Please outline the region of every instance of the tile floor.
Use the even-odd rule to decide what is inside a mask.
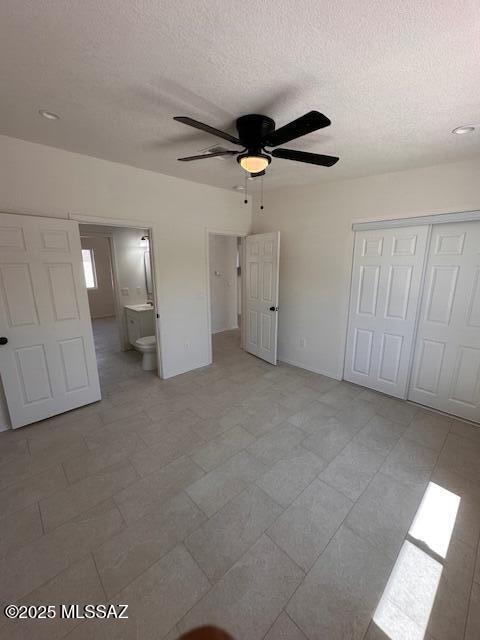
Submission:
[[[141,370],[137,352],[118,353],[112,321],[96,321],[95,336],[104,399],[98,403],[19,430],[0,434],[0,603],[46,604],[107,602],[129,604],[129,620],[89,621],[51,619],[33,622],[0,620],[0,638],[70,638],[174,639],[187,630],[206,623],[222,626],[237,640],[447,640],[480,638],[480,429],[357,387],[285,365],[271,366],[242,352],[236,331],[214,336],[214,365],[165,381]]]

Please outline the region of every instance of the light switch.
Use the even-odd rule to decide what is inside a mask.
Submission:
[[[123,287],[125,288],[121,288],[121,294],[124,296],[129,296],[129,288],[127,287]]]

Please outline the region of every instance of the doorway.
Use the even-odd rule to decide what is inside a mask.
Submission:
[[[249,235],[207,230],[206,240],[207,274],[208,334],[210,350],[210,362],[214,361],[214,348],[222,341],[222,337],[228,338],[231,353],[243,350],[273,365],[277,364],[277,353],[279,294],[280,231]],[[230,300],[229,310],[213,308],[216,288]],[[237,310],[237,321],[238,329],[223,329],[226,317],[234,324],[235,306]],[[214,256],[217,244],[221,246],[218,261]],[[231,292],[237,286],[237,299]],[[220,238],[235,238],[229,243]],[[215,318],[218,324],[214,325],[211,319]],[[222,267],[226,276],[222,278]]]
[[[0,394],[0,428],[17,428],[99,401],[115,384],[143,377],[161,376],[156,299],[154,253],[149,248],[153,230],[146,226],[139,228],[126,222],[73,217],[69,220],[24,215],[0,213],[0,225],[4,240],[0,266],[3,294],[0,298],[0,324],[6,329],[0,354],[1,389]],[[87,221],[89,226],[81,229],[85,238],[95,237],[96,244],[86,239],[82,248],[79,223]],[[87,294],[98,290],[102,294],[94,304]],[[130,307],[132,322],[127,325],[127,308]],[[96,334],[97,350],[94,345],[93,330]],[[114,297],[113,317],[111,302]],[[147,359],[151,366],[144,366]],[[150,324],[143,320],[148,317]]]
[[[150,376],[157,374],[156,308],[152,274],[150,242],[151,234],[149,229],[137,227],[122,227],[94,224],[80,224],[83,266],[101,386],[103,393],[115,388],[117,383],[143,372]]]
[[[242,342],[241,330],[242,324],[242,238],[238,236],[211,232],[208,237],[209,310],[212,358],[214,362],[224,358],[227,354],[231,356],[241,352]]]

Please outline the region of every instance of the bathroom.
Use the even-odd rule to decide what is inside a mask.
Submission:
[[[108,392],[108,388],[131,376],[133,367],[157,375],[156,315],[152,270],[152,257],[150,249],[150,233],[149,229],[86,224],[80,224],[80,230],[83,264],[98,366],[103,392]]]

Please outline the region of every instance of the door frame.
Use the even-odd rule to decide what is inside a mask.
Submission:
[[[98,226],[117,227],[140,229],[147,229],[149,237],[149,246],[152,276],[152,294],[156,316],[155,321],[155,330],[157,350],[157,373],[158,377],[163,378],[162,350],[161,333],[161,317],[158,289],[158,284],[156,275],[155,244],[154,240],[155,234],[152,221],[109,218],[69,213],[68,218],[76,221],[80,224],[86,224]],[[110,246],[112,267],[112,271],[115,299],[116,318],[119,329],[121,348],[124,351],[125,339],[124,332],[122,328],[117,277],[118,272],[113,239],[110,234]],[[105,232],[103,235],[109,235]]]
[[[480,221],[480,210],[467,210],[469,211],[451,212],[436,214],[428,214],[417,216],[413,216],[402,218],[385,219],[363,220],[352,220],[351,227],[354,232],[359,231],[412,226],[418,226],[458,222]]]
[[[355,245],[357,231],[377,230],[386,229],[428,225],[427,250],[423,260],[421,282],[414,326],[413,339],[413,345],[415,345],[420,321],[421,306],[418,302],[422,300],[424,294],[428,254],[433,225],[466,222],[480,222],[480,210],[467,210],[469,211],[452,212],[437,214],[432,214],[392,219],[380,219],[355,222],[353,219],[351,225],[352,232],[350,266],[348,280],[347,311],[347,319],[344,337],[344,353],[341,378],[344,381],[347,352],[347,342],[350,319],[350,308],[352,289]],[[410,357],[405,398],[402,398],[409,402],[408,397],[413,372],[414,356],[413,348]],[[442,413],[435,409],[426,407],[430,410]]]
[[[241,305],[242,309],[240,330],[241,338],[241,347],[243,350],[244,344],[243,338],[244,336],[244,271],[244,258],[245,244],[244,239],[249,233],[245,231],[241,231],[223,230],[211,228],[205,228],[205,249],[206,261],[205,265],[206,279],[206,290],[207,320],[208,359],[208,365],[212,365],[213,359],[212,334],[211,329],[211,298],[210,275],[210,254],[209,241],[210,235],[218,235],[241,238],[240,264],[241,270]]]

